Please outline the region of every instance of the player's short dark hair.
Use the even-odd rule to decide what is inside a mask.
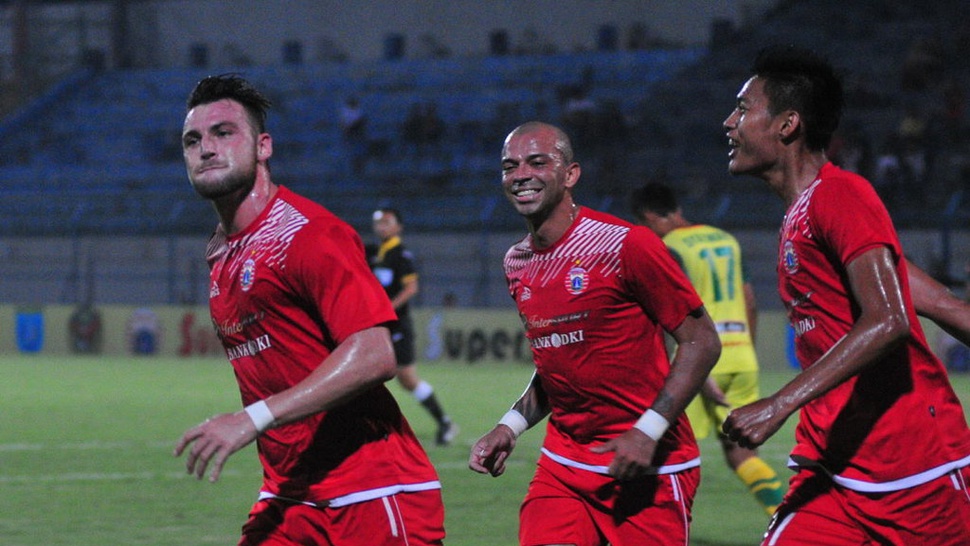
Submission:
[[[657,182],[651,182],[633,191],[630,196],[630,208],[631,212],[635,218],[639,219],[644,212],[651,212],[663,216],[665,216],[678,210],[679,206],[676,195],[673,189],[663,183]]]
[[[769,110],[774,115],[786,110],[794,110],[800,113],[805,133],[806,144],[810,150],[817,151],[827,148],[832,137],[839,125],[843,110],[844,102],[842,81],[831,64],[824,58],[813,51],[788,45],[765,48],[757,55],[752,73],[765,81],[764,89],[769,101]]]
[[[394,216],[399,224],[403,226],[404,222],[403,218],[399,210],[395,208],[391,207],[382,207],[377,210],[383,214],[389,214]]]
[[[224,99],[229,99],[239,103],[244,107],[254,128],[259,133],[265,132],[267,112],[272,103],[248,81],[235,74],[224,74],[215,76],[209,76],[199,81],[188,97],[186,105],[187,111],[201,104],[208,104]]]

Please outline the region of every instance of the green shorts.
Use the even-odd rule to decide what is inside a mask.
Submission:
[[[725,395],[730,407],[721,406],[699,395],[693,399],[685,411],[691,423],[696,439],[702,439],[710,435],[712,431],[720,435],[721,427],[728,414],[733,409],[757,401],[759,397],[758,371],[722,374],[710,374]]]

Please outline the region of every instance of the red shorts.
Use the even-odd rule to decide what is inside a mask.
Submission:
[[[279,546],[308,545],[331,546],[357,546],[363,544],[377,546],[441,546],[444,538],[444,511],[440,490],[402,493],[336,508],[320,508],[273,498],[261,500],[255,504],[243,529],[243,534],[238,546]]]
[[[762,546],[793,546],[810,544],[814,546],[852,546],[897,545],[967,546],[970,542],[970,492],[966,489],[970,483],[970,466],[912,488],[886,493],[861,493],[837,486],[826,475],[802,470],[791,479],[789,492],[770,523]]]
[[[521,509],[519,538],[521,546],[532,546],[552,544],[572,544],[576,546],[593,546],[639,544],[687,545],[691,507],[700,479],[700,468],[694,468],[679,473],[653,476],[621,483],[611,477],[562,465],[542,455]]]

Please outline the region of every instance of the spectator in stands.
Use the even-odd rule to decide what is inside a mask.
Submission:
[[[868,178],[870,177],[871,152],[868,138],[863,130],[855,125],[848,125],[845,129],[836,132],[826,153],[833,163],[844,169]]]
[[[943,103],[941,117],[942,132],[951,145],[959,145],[964,142],[967,136],[967,130],[965,124],[965,118],[967,99],[960,81],[952,77],[945,83],[942,93]]]
[[[905,178],[905,183],[910,197],[915,197],[921,200],[925,198],[924,180],[929,167],[928,125],[929,121],[921,108],[915,104],[910,104],[906,108],[897,128],[900,147],[899,155]]]
[[[430,101],[414,103],[402,128],[402,134],[404,141],[413,145],[418,153],[422,154],[433,150],[445,133],[445,124],[438,114],[436,102]]]
[[[360,175],[363,171],[367,159],[368,145],[366,128],[367,124],[367,117],[360,105],[359,99],[355,96],[349,96],[341,106],[338,113],[340,126],[343,140],[349,158],[353,174]]]
[[[921,36],[915,39],[911,44],[903,61],[901,76],[901,86],[904,91],[915,92],[925,91],[934,82],[939,81],[943,74],[944,68],[942,45],[939,39]]]
[[[450,57],[451,51],[447,46],[443,44],[431,33],[423,33],[418,37],[417,58],[426,59],[441,59]]]
[[[889,134],[880,146],[874,161],[874,166],[872,183],[877,192],[886,204],[887,208],[891,210],[901,203],[905,192],[905,177],[903,171],[903,166],[900,158],[899,139],[895,134]]]
[[[586,85],[581,84],[567,86],[563,91],[561,99],[562,123],[563,128],[575,143],[578,149],[587,149],[591,150],[598,145],[598,106],[595,100],[590,97]]]
[[[530,26],[524,29],[519,41],[515,46],[513,52],[516,55],[524,56],[529,55],[550,55],[556,53],[556,46],[540,35],[535,28]]]
[[[628,26],[625,48],[632,51],[649,49],[652,46],[653,42],[649,34],[648,27],[641,21],[635,21]]]

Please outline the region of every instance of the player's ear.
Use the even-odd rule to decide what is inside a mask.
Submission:
[[[272,137],[267,133],[260,133],[257,138],[257,160],[266,161],[271,157],[273,152]]]
[[[789,110],[781,114],[782,123],[779,128],[779,136],[781,140],[788,141],[798,134],[801,130],[801,123],[800,114],[794,110]]]
[[[571,188],[575,186],[579,179],[581,174],[581,168],[579,162],[574,162],[566,167],[566,176],[565,187]]]

